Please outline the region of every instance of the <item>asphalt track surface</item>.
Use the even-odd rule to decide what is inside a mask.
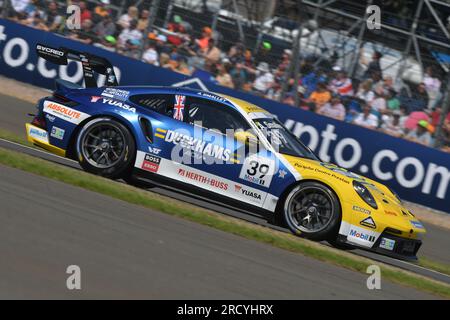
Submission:
[[[28,119],[25,113],[34,111],[31,104],[16,99],[3,96],[0,96],[0,103],[2,110],[0,121],[0,127],[23,136],[24,134],[23,125]],[[435,227],[428,226],[431,235],[436,235],[432,238],[437,240],[432,242],[431,243],[429,238],[425,243],[423,250],[429,257],[443,262],[450,261],[449,257],[445,256],[446,252],[448,256],[448,250],[442,250],[443,244],[448,243],[448,232]],[[300,296],[282,296],[285,298],[303,298],[314,297],[313,294],[325,294],[314,296],[322,298],[324,297],[333,298],[345,298],[350,296],[341,295],[338,293],[327,296],[325,292],[328,292],[324,289],[319,292],[317,291],[314,293],[308,290],[308,294],[301,289]],[[199,205],[207,207],[211,209],[218,209],[217,206],[198,201],[194,201],[181,195],[171,192],[166,191],[165,194],[180,199],[186,199]],[[438,274],[434,274],[434,278],[447,282],[449,278]],[[427,272],[427,270],[422,270],[423,272],[417,272],[426,275],[433,276],[433,272]],[[49,160],[55,161],[55,157],[46,154],[43,158],[49,158]],[[262,297],[271,298],[275,296],[264,296],[256,295],[254,296],[246,296],[255,298]],[[383,296],[369,295],[374,298],[388,298],[388,296]],[[222,209],[217,211],[230,214],[230,210]],[[368,298],[362,294],[357,296],[353,298]],[[389,258],[384,257],[377,257],[382,261]],[[178,297],[173,291],[170,297]],[[238,214],[231,212],[231,215],[240,216]],[[358,254],[367,255],[368,253],[362,252]],[[265,262],[271,263],[273,259],[270,259]],[[399,266],[410,269],[407,265]],[[57,159],[57,162],[61,162],[62,159]],[[225,296],[221,295],[220,298],[227,297],[225,294]],[[51,209],[43,210],[47,212]],[[363,289],[367,290],[363,284]],[[161,194],[165,192],[157,192]],[[431,245],[435,242],[435,246]],[[435,247],[435,251],[431,249]],[[273,260],[278,262],[278,259]],[[317,279],[320,279],[320,274]],[[0,288],[0,295],[1,293],[1,286]],[[237,249],[239,246],[237,243]],[[389,260],[384,262],[389,262]]]
[[[367,275],[361,274],[257,242],[248,240],[191,222],[143,208],[49,179],[0,165],[0,252],[2,259],[0,265],[0,299],[21,298],[56,298],[217,299],[430,299],[436,297],[383,280],[381,290],[368,290],[366,286]],[[81,291],[71,291],[66,288],[66,268],[70,265],[78,265],[81,270]]]

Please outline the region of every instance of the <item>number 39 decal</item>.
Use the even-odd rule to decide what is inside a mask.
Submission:
[[[274,161],[270,159],[254,156],[246,159],[241,170],[239,178],[268,188],[270,185],[274,171]]]

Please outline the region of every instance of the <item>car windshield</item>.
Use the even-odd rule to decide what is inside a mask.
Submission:
[[[306,146],[286,128],[275,118],[262,118],[260,119],[253,119],[254,123],[261,129],[263,133],[271,144],[279,153],[299,157],[306,158],[314,160],[319,160],[317,156]]]

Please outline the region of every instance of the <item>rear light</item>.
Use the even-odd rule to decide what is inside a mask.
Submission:
[[[34,117],[31,123],[33,125],[42,129],[46,129],[47,125],[46,124],[45,118],[41,116],[38,115]]]

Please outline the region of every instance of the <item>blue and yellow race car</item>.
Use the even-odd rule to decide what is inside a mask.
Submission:
[[[82,62],[86,88],[58,79],[53,95],[40,100],[37,105],[38,112],[31,123],[26,124],[28,140],[55,154],[77,160],[83,169],[91,173],[114,179],[121,179],[134,184],[152,182],[179,189],[215,202],[264,216],[271,221],[284,224],[294,233],[313,240],[325,240],[340,248],[361,248],[404,259],[416,259],[425,230],[423,226],[388,187],[329,163],[324,163],[279,122],[277,118],[260,107],[232,97],[209,92],[173,87],[118,86],[113,67],[108,61],[100,57],[64,48],[55,49],[39,44],[37,48],[38,55],[54,63],[64,65],[69,58]],[[105,79],[105,85],[97,88],[98,74]]]

